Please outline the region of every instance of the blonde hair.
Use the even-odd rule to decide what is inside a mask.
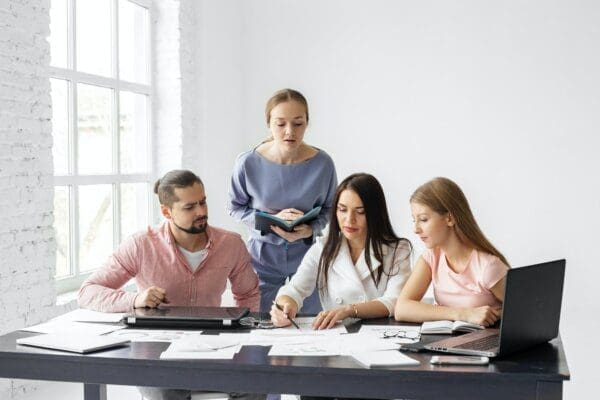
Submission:
[[[305,110],[306,120],[307,124],[309,120],[309,115],[308,104],[306,99],[301,93],[297,91],[292,89],[286,88],[287,89],[282,89],[274,93],[269,99],[266,104],[265,111],[266,122],[269,126],[272,111],[276,106],[282,103],[291,101],[295,101],[301,104]]]
[[[458,185],[450,179],[442,177],[436,177],[417,188],[410,198],[410,203],[417,203],[428,207],[435,212],[441,215],[450,213],[454,219],[455,223],[455,231],[460,241],[476,249],[493,255],[497,257],[505,264],[509,266],[507,259],[499,252],[485,236],[479,227],[471,210],[465,195]]]

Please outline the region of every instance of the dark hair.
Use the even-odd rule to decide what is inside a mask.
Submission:
[[[308,124],[309,118],[308,102],[305,97],[301,93],[297,91],[292,89],[287,88],[278,91],[273,94],[269,99],[266,104],[265,110],[265,114],[267,125],[269,125],[271,116],[271,111],[278,105],[282,103],[292,101],[296,101],[301,104],[302,104],[305,110],[306,120]]]
[[[374,176],[364,173],[357,173],[349,176],[342,181],[337,188],[330,216],[329,230],[319,262],[317,279],[319,291],[326,291],[328,276],[328,271],[339,251],[343,238],[337,218],[337,207],[342,191],[349,190],[355,192],[363,202],[367,224],[367,233],[364,252],[365,260],[370,270],[371,277],[376,286],[379,284],[384,268],[379,268],[376,275],[371,269],[372,263],[370,254],[373,247],[375,258],[379,263],[383,263],[383,245],[394,245],[396,253],[401,243],[405,244],[409,250],[407,258],[412,254],[412,245],[408,239],[398,237],[395,233],[390,221],[383,189],[379,182]],[[396,274],[391,269],[388,276]]]
[[[174,189],[190,187],[197,183],[203,185],[201,179],[194,173],[188,170],[173,170],[168,172],[161,178],[157,180],[154,186],[154,193],[158,195],[160,204],[172,207],[173,203],[179,200],[174,193]]]
[[[410,202],[420,204],[428,207],[437,214],[444,215],[450,213],[453,217],[455,221],[455,231],[460,241],[465,244],[477,250],[491,254],[499,258],[505,265],[509,266],[508,261],[500,251],[496,249],[483,233],[477,223],[464,193],[456,183],[447,178],[442,177],[438,177],[429,181],[417,188],[410,198]]]

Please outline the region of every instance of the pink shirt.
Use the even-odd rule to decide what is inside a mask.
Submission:
[[[478,307],[486,305],[494,307],[499,307],[503,304],[494,296],[490,289],[506,275],[508,268],[498,257],[484,252],[474,250],[465,270],[459,274],[455,272],[448,266],[445,253],[439,249],[427,249],[422,256],[431,269],[435,301],[440,305],[452,307]]]
[[[140,292],[151,286],[157,286],[164,289],[171,306],[220,306],[222,297],[228,279],[231,283],[231,288],[237,305],[248,307],[254,311],[259,310],[260,294],[257,275],[251,266],[251,259],[239,234],[209,226],[207,230],[208,242],[206,247],[207,255],[194,272],[177,247],[167,221],[155,228],[150,226],[146,231],[138,232],[122,243],[106,263],[87,279],[79,290],[78,299],[80,307],[106,312],[124,312],[132,310],[137,293],[127,292],[120,288],[133,277]]]

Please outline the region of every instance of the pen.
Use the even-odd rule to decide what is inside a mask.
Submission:
[[[294,320],[288,316],[286,316],[289,321],[298,329],[300,329],[300,328]],[[284,311],[283,307],[274,301],[273,303],[279,310],[283,312]]]

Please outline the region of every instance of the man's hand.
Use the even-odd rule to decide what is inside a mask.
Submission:
[[[144,307],[155,308],[159,306],[162,303],[168,304],[169,302],[167,298],[165,289],[160,288],[155,286],[151,286],[138,294],[135,300],[134,305],[135,308],[140,308]]]

